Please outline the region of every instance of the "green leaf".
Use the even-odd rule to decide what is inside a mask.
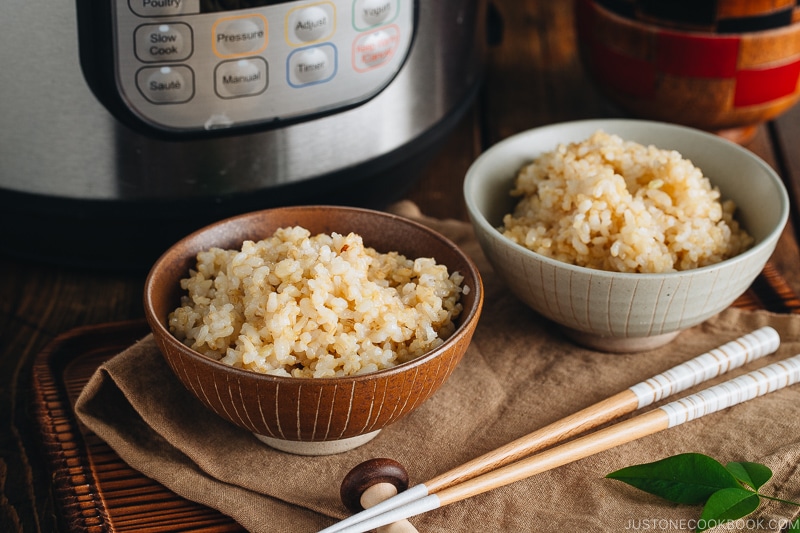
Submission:
[[[746,516],[753,512],[759,506],[760,498],[756,493],[743,488],[725,488],[719,490],[711,495],[706,503],[701,514],[696,531],[700,532]]]
[[[696,505],[703,503],[718,490],[728,488],[742,488],[737,480],[721,463],[706,455],[695,453],[687,453],[673,456],[654,462],[627,467],[608,474],[606,477],[624,482],[646,492],[659,496],[675,503]]]
[[[729,462],[726,466],[727,470],[737,479],[741,482],[749,486],[755,490],[757,490],[767,482],[772,476],[772,472],[769,468],[762,464],[750,462]]]

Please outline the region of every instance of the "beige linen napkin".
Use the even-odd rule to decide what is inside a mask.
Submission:
[[[221,510],[252,532],[310,532],[323,528],[348,514],[338,499],[339,483],[352,467],[372,457],[390,457],[407,466],[412,483],[423,482],[478,455],[605,398],[655,374],[766,324],[778,329],[783,341],[778,353],[714,381],[720,381],[781,358],[800,353],[800,316],[730,309],[682,335],[666,347],[643,354],[606,354],[576,347],[560,336],[557,329],[523,305],[501,284],[482,255],[468,223],[423,218],[412,203],[397,206],[400,213],[422,220],[452,239],[474,258],[482,273],[486,291],[484,312],[468,352],[448,382],[412,415],[387,428],[368,444],[343,454],[320,457],[296,456],[272,450],[249,434],[213,415],[185,391],[173,376],[149,335],[99,368],[78,399],[76,410],[80,420],[106,441],[129,465],[188,499]],[[800,501],[800,386],[795,386],[551,471],[411,519],[421,532],[526,531],[621,531],[632,530],[689,531],[701,508],[675,505],[603,476],[616,469],[685,452],[701,452],[726,461],[758,461],[767,465],[776,473],[763,492]],[[797,518],[797,507],[770,501],[737,526],[779,532],[786,519]]]

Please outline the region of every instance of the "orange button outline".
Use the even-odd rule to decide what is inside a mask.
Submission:
[[[221,59],[225,59],[241,57],[257,54],[263,51],[268,47],[269,35],[268,20],[264,15],[256,13],[257,14],[248,14],[225,17],[219,19],[213,24],[211,30],[212,36],[212,48],[215,55]],[[265,36],[263,45],[260,49],[231,54],[225,54],[220,52],[217,47],[216,34],[217,34],[216,29],[220,23],[227,22],[239,19],[248,19],[251,18],[260,18],[263,20]]]
[[[292,8],[287,13],[284,19],[284,38],[287,44],[292,47],[298,47],[316,44],[330,39],[330,37],[336,34],[338,21],[337,10],[336,5],[329,0],[322,0],[320,1],[306,4]],[[330,5],[333,11],[333,23],[330,32],[324,36],[313,41],[293,41],[290,37],[291,29],[289,25],[289,19],[293,13],[299,10],[322,5],[326,4]]]

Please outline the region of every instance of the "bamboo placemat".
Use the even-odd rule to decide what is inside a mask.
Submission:
[[[74,414],[74,403],[87,381],[100,364],[123,350],[148,333],[149,329],[144,321],[130,321],[78,328],[58,337],[38,355],[33,371],[33,384],[36,413],[54,484],[54,491],[65,528],[71,533],[134,532],[163,533],[183,531],[206,533],[240,532],[244,530],[235,521],[217,511],[179,497],[158,483],[129,468],[107,444],[78,422]],[[737,307],[750,310],[767,310],[779,313],[800,313],[800,300],[772,264],[768,264],[748,291],[733,304]]]

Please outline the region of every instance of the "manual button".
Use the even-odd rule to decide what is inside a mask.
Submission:
[[[145,62],[183,61],[191,55],[193,50],[193,37],[191,27],[184,23],[147,24],[138,27],[135,32],[135,52],[138,59]]]
[[[217,94],[222,98],[233,98],[245,96],[251,96],[263,93],[268,87],[268,64],[263,58],[257,57],[223,62],[216,67],[215,74],[215,86]]]
[[[187,102],[194,96],[194,76],[192,70],[186,66],[165,66],[161,67],[146,67],[139,70],[136,78],[138,87],[143,96],[150,102],[158,104],[173,104]]]

